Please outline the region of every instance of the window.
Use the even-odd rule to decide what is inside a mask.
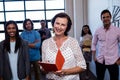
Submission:
[[[5,11],[15,11],[24,10],[24,5],[23,7],[24,2],[22,1],[13,1],[15,2],[11,1],[13,2],[4,2],[5,4],[4,8],[5,6]]]
[[[44,1],[45,0],[41,1],[42,0],[38,1],[27,1],[25,2],[26,6],[26,10],[44,10],[44,4],[45,6]]]
[[[5,13],[6,17],[6,21],[11,20],[20,21],[24,20],[24,12],[7,12]]]
[[[26,18],[30,18],[32,20],[38,20],[45,19],[45,16],[44,11],[27,11],[26,14]]]
[[[0,2],[0,11],[3,11],[3,4],[4,3]]]
[[[2,11],[0,14],[0,22],[3,22],[4,20],[4,13]]]
[[[64,9],[64,0],[47,0],[46,3],[47,7],[46,5],[46,9]],[[50,5],[53,4],[55,5]]]
[[[65,11],[65,7],[64,4],[65,0],[2,0],[2,1],[0,0],[0,36],[2,33],[2,38],[0,38],[0,41],[4,39],[4,23],[9,20],[13,20],[17,22],[18,26],[18,27],[20,31],[23,30],[23,20],[25,20],[27,18],[31,19],[34,23],[34,29],[39,29],[41,27],[39,22],[41,19],[45,19],[47,23],[48,27],[48,28],[52,28],[51,23],[50,23],[53,16],[58,13],[60,12],[64,12]]]

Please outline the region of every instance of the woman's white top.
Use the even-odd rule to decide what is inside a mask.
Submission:
[[[8,53],[9,57],[10,67],[11,67],[12,75],[13,79],[11,80],[20,80],[18,79],[17,70],[17,64],[18,56],[18,52],[16,53],[14,53],[15,47],[15,42],[10,42],[10,47],[11,51],[12,52]]]
[[[64,64],[63,65],[62,69],[67,69],[72,68],[78,66],[84,69],[86,69],[86,64],[80,48],[77,40],[71,37],[68,37],[66,41],[65,40],[60,48],[60,50],[65,60]],[[57,52],[58,50],[56,43],[53,38],[53,37],[50,38],[45,40],[42,45],[42,61],[45,62],[49,62],[55,64]],[[61,77],[54,74],[55,73],[49,72],[46,77],[49,79],[60,80],[80,80],[79,78],[79,74],[74,74],[62,76]]]

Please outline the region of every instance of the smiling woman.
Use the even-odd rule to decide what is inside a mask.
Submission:
[[[43,41],[42,46],[42,62],[48,62],[49,60],[49,63],[59,65],[60,69],[57,71],[52,72],[54,71],[52,71],[47,73],[47,76],[46,76],[48,80],[76,80],[80,80],[79,77],[79,73],[80,73],[86,69],[86,64],[80,48],[78,43],[77,40],[69,36],[68,37],[68,32],[69,32],[71,28],[72,22],[69,16],[65,13],[59,13],[55,15],[52,20],[52,24],[54,32],[55,35],[52,37]]]
[[[10,37],[10,41],[13,42],[15,41],[16,29],[15,25],[13,24],[9,24],[11,25],[8,25],[7,29],[7,33],[8,33]]]
[[[30,68],[30,64],[28,54],[28,43],[26,41],[22,40],[20,36],[18,31],[18,27],[15,21],[8,21],[5,25],[5,39],[1,42],[0,43],[0,80],[20,80],[18,79],[22,80],[23,79],[28,80],[29,76]]]

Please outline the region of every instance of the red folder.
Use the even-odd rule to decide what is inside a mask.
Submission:
[[[57,71],[58,69],[56,65],[56,64],[44,63],[40,62],[39,64],[41,65],[43,69],[47,72]]]
[[[49,72],[61,70],[63,65],[65,61],[64,57],[62,56],[64,55],[62,55],[60,50],[59,49],[56,56],[56,60],[55,64],[47,63],[39,62],[41,63],[39,63],[46,72]]]

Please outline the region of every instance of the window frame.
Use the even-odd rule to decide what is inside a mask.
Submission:
[[[0,23],[0,27],[3,27],[0,29],[0,33],[4,33],[4,32],[3,28],[7,20],[8,21],[9,20],[6,15],[6,14],[12,12],[10,13],[15,12],[23,12],[24,14],[24,19],[27,19],[28,18],[27,15],[28,12],[38,12],[36,11],[40,12],[39,11],[44,13],[44,18],[42,18],[46,20],[46,24],[49,25],[47,24],[51,22],[51,19],[47,19],[47,17],[48,13],[46,12],[53,11],[60,11],[64,12],[65,11],[65,4],[64,6],[63,8],[58,9],[54,8],[56,9],[46,9],[46,5],[47,7],[46,2],[51,0],[27,0],[27,1],[25,0],[3,0],[1,1],[0,2],[0,3],[4,4],[3,5],[2,9],[3,7],[3,12],[1,8],[0,13],[1,15],[1,12],[3,17],[4,15],[3,19],[4,17],[4,20],[1,20]],[[8,9],[10,10],[5,10],[5,5],[6,7],[5,3],[8,2],[19,2],[17,1],[21,2],[19,1],[23,2],[24,8],[23,10],[18,9],[20,10],[12,10]],[[44,2],[44,9],[34,9],[30,10],[29,8],[27,11],[26,6],[26,2],[28,1],[42,1]],[[40,22],[40,18],[36,19],[33,20],[32,18],[31,20],[36,23],[39,23]],[[22,25],[23,21],[24,20],[15,20],[16,22],[17,23],[21,25]],[[20,32],[23,30],[20,26]],[[64,5],[65,3],[65,0],[62,0],[64,1]],[[14,20],[14,19],[15,18],[11,19]],[[37,29],[36,26],[35,29]],[[51,26],[49,27],[51,28]],[[53,29],[49,29],[51,30]]]

